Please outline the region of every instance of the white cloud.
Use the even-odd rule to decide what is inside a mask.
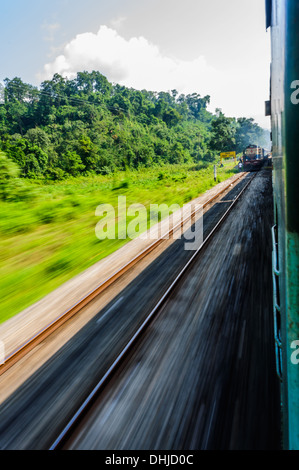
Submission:
[[[167,91],[173,89],[186,94],[196,92],[203,96],[209,94],[211,98],[211,110],[220,107],[226,115],[235,116],[257,116],[263,114],[264,101],[268,98],[263,96],[264,87],[260,82],[260,77],[251,73],[252,68],[248,68],[250,72],[237,70],[217,70],[208,64],[204,56],[188,61],[163,55],[158,47],[143,37],[136,37],[126,40],[113,29],[103,25],[96,34],[88,32],[78,35],[65,46],[62,54],[56,57],[54,61],[45,65],[43,73],[37,78],[42,80],[51,78],[55,72],[73,79],[78,71],[88,71],[97,70],[107,77],[109,81],[114,82],[137,89],[145,89],[153,91]]]
[[[129,40],[125,40],[114,30],[106,26],[102,26],[97,34],[89,33],[79,34],[64,47],[63,53],[52,62],[44,66],[43,78],[50,78],[55,72],[70,78],[74,77],[78,71],[87,70],[87,71],[98,70],[105,75],[111,81],[116,82],[139,89],[145,88],[158,91],[167,90],[176,86],[180,89],[194,91],[194,87],[205,86],[207,75],[216,73],[207,65],[205,59],[201,57],[191,62],[186,62],[162,55],[157,46],[152,44],[143,37],[134,37]]]

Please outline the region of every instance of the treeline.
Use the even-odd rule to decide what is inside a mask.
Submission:
[[[145,167],[167,163],[176,164],[192,162],[214,161],[221,151],[236,150],[239,154],[250,142],[268,147],[269,133],[258,126],[252,119],[242,118],[228,118],[218,109],[215,115],[206,110],[210,100],[209,96],[202,97],[196,93],[185,95],[173,90],[167,93],[163,92],[139,91],[115,84],[111,84],[101,73],[94,71],[92,73],[80,72],[75,79],[69,80],[57,74],[50,80],[42,82],[39,89],[24,82],[19,78],[5,79],[0,98],[0,149],[19,167],[21,176],[30,178],[61,179],[66,177],[97,173],[106,174],[120,169]]]

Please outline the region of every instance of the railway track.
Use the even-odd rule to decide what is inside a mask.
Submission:
[[[166,233],[165,233],[135,257],[133,258],[121,268],[72,306],[43,328],[36,334],[13,351],[5,358],[4,363],[0,367],[0,376],[2,375],[54,332],[60,328],[69,320],[78,313],[117,280],[119,279],[135,265],[143,259],[162,243],[166,238],[171,236],[171,235],[190,219],[192,220],[196,215],[196,209],[191,214],[173,227]],[[239,182],[243,176],[241,173],[233,182],[228,184],[224,188],[203,204],[203,209],[210,205],[228,190]]]
[[[193,254],[182,268],[170,285],[163,294],[139,327],[108,369],[95,386],[91,392],[81,405],[49,448],[51,450],[58,450],[63,448],[67,448],[67,443],[80,426],[80,424],[92,407],[93,404],[104,389],[109,386],[113,378],[117,376],[119,369],[125,362],[136,345],[137,342],[141,340],[148,327],[158,315],[167,300],[176,289],[182,278],[188,274],[188,270],[192,265],[194,261],[207,245],[219,228],[256,175],[249,175],[242,189],[238,194],[231,202],[229,206],[213,228],[205,238],[202,244]],[[206,203],[206,205],[211,204],[211,200]],[[213,199],[220,196],[218,193]]]

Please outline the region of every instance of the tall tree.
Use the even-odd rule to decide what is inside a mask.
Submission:
[[[236,128],[235,119],[226,117],[221,111],[218,117],[212,121],[212,134],[210,142],[210,148],[218,152],[233,151],[235,150],[236,139],[235,138],[236,132]]]

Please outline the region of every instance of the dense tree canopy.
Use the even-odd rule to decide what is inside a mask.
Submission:
[[[0,95],[0,149],[4,150],[7,156],[19,166],[22,177],[57,179],[91,173],[107,173],[120,169],[148,166],[155,164],[212,161],[221,151],[232,150],[240,152],[251,142],[264,146],[267,141],[267,132],[260,128],[252,119],[240,118],[227,118],[220,111],[214,115],[206,110],[210,100],[209,96],[202,97],[198,94],[180,95],[175,89],[168,92],[139,91],[116,84],[112,84],[99,72],[91,72],[80,72],[75,79],[69,80],[57,74],[41,84],[40,89],[24,82],[19,78],[5,79]]]

